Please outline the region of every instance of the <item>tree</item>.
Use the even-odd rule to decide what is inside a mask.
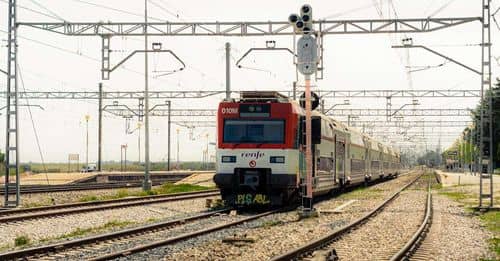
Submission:
[[[1,151],[0,149],[0,163],[3,163],[4,161],[5,156]]]
[[[493,156],[493,164],[494,168],[500,168],[500,79],[497,77],[497,81],[494,85],[491,91],[487,91],[484,98],[476,107],[473,111],[472,119],[474,123],[474,127],[472,128],[475,133],[479,133],[480,129],[480,122],[481,108],[487,111],[489,104],[489,99],[492,98],[492,106],[493,142],[493,151],[491,152]],[[473,137],[474,143],[476,146],[476,150],[478,149],[479,141],[479,134],[477,137]],[[464,131],[468,129],[467,127]]]
[[[434,151],[427,151],[424,155],[420,156],[417,160],[418,164],[420,165],[435,166],[439,166],[441,163],[441,157],[442,157],[438,152]]]

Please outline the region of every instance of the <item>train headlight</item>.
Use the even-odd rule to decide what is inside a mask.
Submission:
[[[222,156],[221,161],[222,159],[222,163],[235,163],[236,161],[236,156]]]
[[[285,163],[285,157],[283,156],[274,156],[270,157],[270,163],[281,163],[281,164]]]

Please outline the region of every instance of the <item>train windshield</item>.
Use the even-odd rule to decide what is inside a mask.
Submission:
[[[256,143],[279,144],[284,144],[285,128],[285,120],[224,120],[223,141],[225,143]]]

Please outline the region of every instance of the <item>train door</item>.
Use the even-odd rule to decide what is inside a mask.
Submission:
[[[336,176],[339,181],[339,182],[342,186],[345,182],[345,167],[346,169],[345,163],[346,165],[345,158],[346,150],[345,139],[338,137],[337,138],[335,144],[335,154],[336,172]]]

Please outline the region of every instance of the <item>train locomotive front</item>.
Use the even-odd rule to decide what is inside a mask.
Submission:
[[[279,102],[279,96],[272,99],[260,98],[263,96],[253,96],[247,93],[246,98],[236,102],[221,102],[218,109],[217,124],[218,139],[216,161],[216,173],[214,180],[221,192],[223,200],[230,205],[281,205],[293,196],[297,191],[299,164],[299,152],[297,139],[299,115],[301,108],[294,103],[289,102],[286,97],[282,97],[285,102]]]

